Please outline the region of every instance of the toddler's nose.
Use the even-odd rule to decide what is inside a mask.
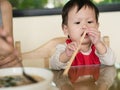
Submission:
[[[83,26],[82,24],[82,29],[85,30],[88,28],[86,24],[84,24]]]

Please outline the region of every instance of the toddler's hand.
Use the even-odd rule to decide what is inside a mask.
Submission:
[[[72,42],[68,44],[65,51],[66,55],[70,57],[76,49],[77,49],[78,45],[76,42]]]
[[[88,31],[88,35],[90,38],[93,44],[96,44],[100,42],[101,35],[100,31],[99,31],[94,28],[90,28]]]

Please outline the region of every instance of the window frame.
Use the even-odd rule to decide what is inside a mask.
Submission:
[[[13,17],[23,17],[36,16],[41,16],[54,15],[60,15],[62,11],[62,8],[55,8],[51,9],[33,9],[19,10],[13,10]],[[101,5],[97,6],[100,12],[111,12],[120,11],[120,4],[104,4],[106,5]]]

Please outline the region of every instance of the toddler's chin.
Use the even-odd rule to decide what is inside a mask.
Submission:
[[[85,38],[83,41],[83,44],[91,44],[91,40],[89,38]]]

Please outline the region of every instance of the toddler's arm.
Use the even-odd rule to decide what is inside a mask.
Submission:
[[[111,48],[110,48],[106,46],[106,53],[101,55],[101,53],[100,55],[97,51],[95,52],[98,57],[99,57],[101,64],[108,65],[114,65],[115,61],[116,60],[115,55]]]
[[[66,45],[64,44],[60,44],[56,46],[56,50],[52,57],[50,59],[50,65],[51,69],[60,70],[61,69],[65,69],[65,68],[67,64],[67,61],[66,63],[62,63],[59,59],[62,52],[63,53],[65,51]]]

